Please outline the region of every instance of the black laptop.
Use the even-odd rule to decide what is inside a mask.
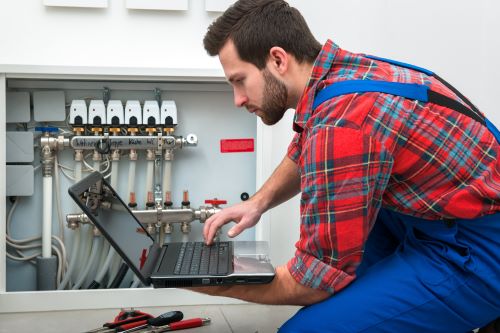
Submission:
[[[99,172],[94,172],[69,188],[68,193],[143,283],[158,288],[240,284],[261,284],[271,282],[275,275],[275,271],[269,259],[267,242],[257,241],[220,241],[211,246],[207,246],[202,242],[178,242],[166,243],[160,246],[146,230],[115,191]]]

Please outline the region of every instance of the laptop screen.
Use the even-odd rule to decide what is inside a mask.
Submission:
[[[84,192],[90,187],[96,191],[103,194],[97,209],[88,209],[93,204],[89,202],[88,197],[79,203],[84,211],[115,249],[126,260],[128,265],[140,276],[141,267],[149,253],[150,248],[154,242],[152,238],[135,218],[126,205],[106,181],[101,178],[89,177],[96,179],[80,188],[81,193],[77,193],[80,200]],[[102,184],[102,191],[98,191],[99,184]],[[86,207],[82,207],[82,202]]]

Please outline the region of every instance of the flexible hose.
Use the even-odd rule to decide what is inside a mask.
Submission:
[[[122,263],[119,268],[118,272],[113,280],[109,286],[109,288],[118,288],[126,275],[126,274],[128,270],[128,266],[124,263]]]
[[[145,191],[146,197],[145,202],[147,203],[154,198],[150,198],[149,195],[153,191],[153,187],[154,167],[154,161],[150,160],[148,161],[147,162],[146,183],[146,193]]]
[[[136,164],[137,163],[135,160],[131,160],[129,164],[129,168],[128,185],[128,194],[135,192],[135,190]]]
[[[72,253],[70,260],[68,269],[65,274],[63,279],[59,285],[57,290],[63,290],[66,286],[70,280],[71,276],[72,276],[76,266],[78,249],[80,245],[80,238],[81,232],[80,228],[77,228],[74,232],[73,240]]]
[[[172,165],[172,161],[168,160],[164,160],[163,163],[164,168],[163,169],[163,186],[164,200],[165,200],[167,192],[171,192],[171,183]]]
[[[54,155],[54,167],[55,165],[54,174],[55,195],[57,214],[58,218],[59,230],[59,237],[64,243],[64,228],[63,215],[61,205],[60,182],[59,172],[58,161],[58,156],[57,151]]]
[[[130,288],[138,288],[140,286],[141,282],[137,276],[135,275],[134,275],[132,284]]]
[[[112,161],[111,175],[110,184],[116,191],[118,183],[118,178],[119,172],[118,174],[119,166],[119,162],[118,160],[113,160],[115,161]]]
[[[82,285],[84,283],[85,279],[90,271],[93,263],[95,262],[100,251],[101,241],[100,242],[101,237],[95,237],[93,241],[91,254],[89,259],[82,273],[81,273],[79,278],[75,284],[72,289],[74,290],[79,289]]]
[[[110,247],[105,261],[103,265],[96,276],[95,281],[101,284],[104,278],[110,267],[116,252],[113,247]]]
[[[110,288],[114,279],[113,277],[117,277],[116,276],[119,272],[119,270],[122,264],[122,260],[120,256],[116,255],[115,255],[113,259],[113,261],[110,267],[109,273],[108,277],[109,276],[107,287]]]

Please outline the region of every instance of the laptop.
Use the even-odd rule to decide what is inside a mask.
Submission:
[[[99,172],[94,172],[72,186],[68,190],[69,194],[88,217],[142,282],[146,286],[153,285],[154,288],[169,288],[199,286],[244,284],[262,284],[271,282],[276,272],[270,262],[268,242],[259,241],[220,241],[211,246],[207,246],[202,242],[166,243],[161,246],[147,231],[116,192]]]

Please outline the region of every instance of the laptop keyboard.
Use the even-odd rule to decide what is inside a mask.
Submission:
[[[182,244],[177,262],[174,269],[174,275],[228,275],[228,261],[231,259],[229,251],[230,247],[229,242],[217,242],[210,246],[208,246],[203,242],[190,242]]]

